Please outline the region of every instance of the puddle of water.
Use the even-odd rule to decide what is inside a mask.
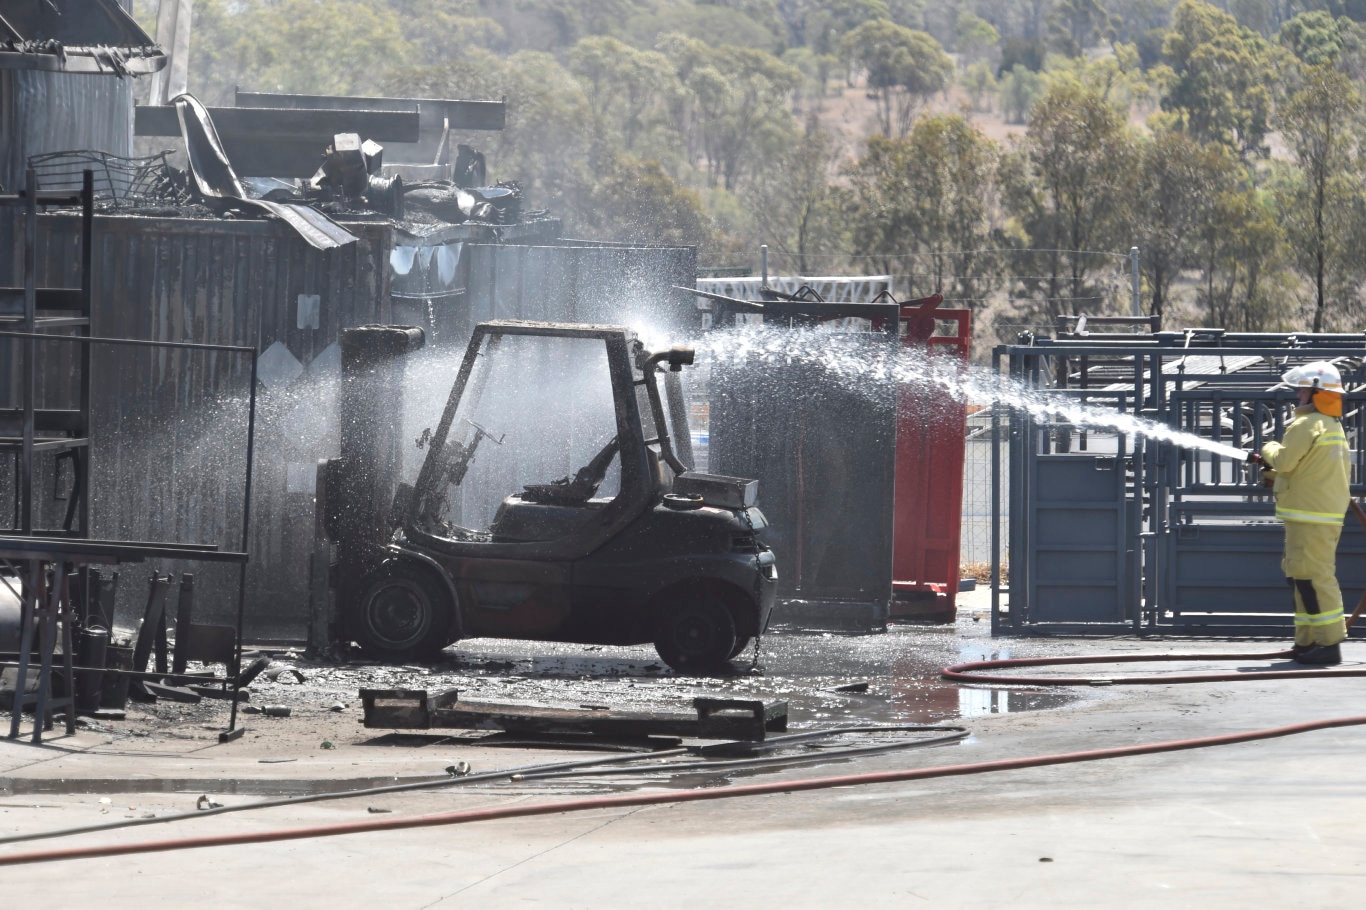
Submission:
[[[650,647],[601,647],[588,651],[582,646],[527,641],[514,651],[505,640],[464,641],[449,650],[454,671],[475,674],[447,680],[467,701],[538,703],[567,707],[588,704],[627,710],[679,710],[699,695],[787,702],[793,727],[839,724],[935,723],[983,715],[1057,708],[1073,700],[1071,693],[1025,689],[970,688],[944,682],[939,675],[943,667],[960,662],[1009,657],[1009,650],[991,639],[965,640],[953,626],[942,629],[896,629],[880,635],[786,632],[765,636],[758,671],[751,670],[749,656],[732,662],[733,675],[708,677],[677,676],[664,667]],[[423,685],[436,690],[446,679],[442,666]]]

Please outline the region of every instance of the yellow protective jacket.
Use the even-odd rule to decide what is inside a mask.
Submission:
[[[1277,517],[1284,521],[1332,525],[1341,525],[1349,503],[1350,455],[1347,439],[1339,420],[1320,412],[1312,404],[1296,408],[1294,420],[1286,427],[1281,442],[1268,442],[1262,447],[1261,457],[1276,472],[1273,489]]]

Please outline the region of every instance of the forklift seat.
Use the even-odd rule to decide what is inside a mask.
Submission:
[[[569,536],[582,526],[598,511],[613,501],[609,498],[589,499],[574,505],[533,501],[524,494],[515,494],[504,498],[489,529],[495,542],[526,542],[551,540]]]

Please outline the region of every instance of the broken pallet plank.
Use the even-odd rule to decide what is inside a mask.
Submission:
[[[369,728],[402,729],[457,728],[470,729],[497,729],[519,733],[552,734],[590,734],[606,737],[678,736],[762,740],[768,732],[786,730],[787,703],[752,700],[701,698],[693,700],[693,713],[621,711],[606,709],[577,709],[460,701],[457,689],[431,696],[424,690],[386,689],[361,689],[360,693],[364,711],[364,725]]]

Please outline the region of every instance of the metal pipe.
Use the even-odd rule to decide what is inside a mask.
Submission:
[[[256,413],[257,359],[254,349],[251,362],[245,481],[243,505],[243,523],[241,545],[241,552],[247,553],[249,544],[253,464],[254,458],[254,429]],[[233,671],[233,696],[230,711],[229,727],[223,737],[230,739],[235,731],[238,707],[238,681],[241,671],[245,603],[247,560],[243,560],[239,565],[239,570],[236,624],[236,642]]]
[[[93,304],[94,233],[93,228],[94,206],[94,171],[86,168],[82,177],[82,270],[81,289],[82,315],[86,321],[81,334],[88,335],[92,332]],[[91,534],[91,493],[88,482],[91,463],[88,453],[75,451],[73,465],[74,479],[79,488],[72,494],[78,504],[79,512],[79,532],[83,537]],[[81,350],[81,364],[79,410],[83,424],[81,435],[89,439],[92,424],[91,413],[92,347],[86,344]]]
[[[116,338],[91,336],[62,336],[31,332],[0,331],[0,337],[37,339],[74,342],[146,347],[162,347],[167,348],[256,354],[256,348],[249,346],[163,341],[144,339]]]
[[[1139,264],[1140,252],[1138,246],[1133,246],[1130,251],[1131,269],[1132,311],[1133,316],[1138,317],[1141,311],[1140,296],[1140,275]]]
[[[23,422],[20,457],[20,482],[16,493],[19,514],[18,529],[21,534],[31,534],[33,527],[32,504],[32,489],[35,425],[36,365],[37,349],[36,316],[37,227],[36,171],[30,166],[26,171],[25,242],[24,267],[24,317],[23,326],[28,339],[24,347],[24,362],[22,374],[23,396]]]
[[[666,361],[675,369],[693,362],[693,351],[688,348],[676,347],[670,350],[657,353],[646,359],[642,369],[648,396],[653,413],[657,439],[660,445],[662,456],[677,476],[687,472],[688,468],[674,452],[655,374],[655,369],[659,363]]]

